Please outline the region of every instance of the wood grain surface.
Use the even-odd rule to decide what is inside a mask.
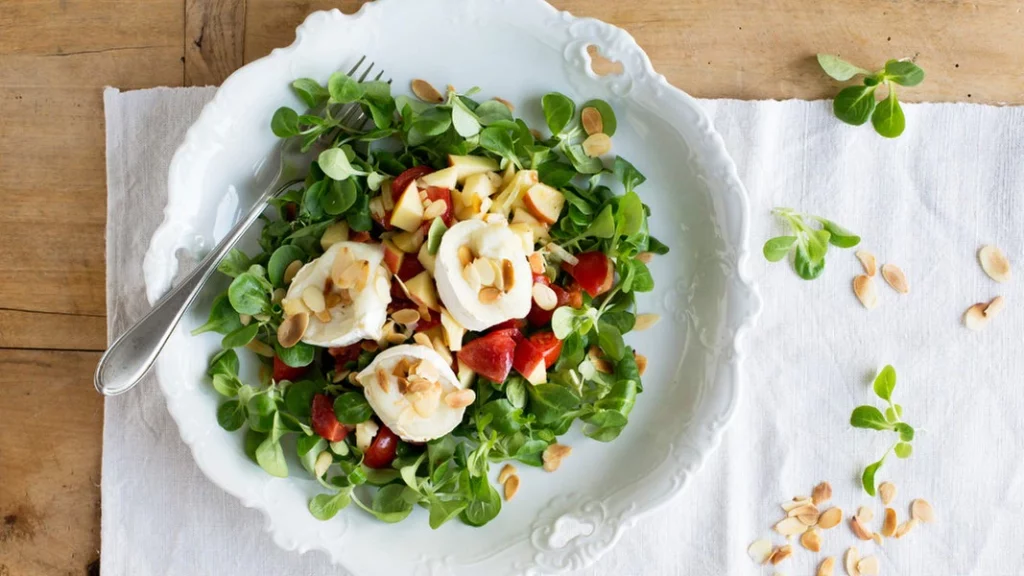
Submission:
[[[102,401],[91,388],[92,371],[105,344],[104,273],[105,180],[102,87],[110,85],[122,88],[217,84],[238,67],[294,40],[294,29],[312,9],[338,8],[349,13],[359,8],[361,1],[247,0],[0,0],[0,439],[0,576],[72,575],[96,573],[99,544],[99,495]],[[616,24],[631,32],[662,74],[695,96],[753,99],[825,98],[838,88],[818,70],[814,53],[831,51],[870,69],[893,57],[916,57],[929,76],[923,85],[900,93],[906,101],[953,101],[1024,104],[1024,4],[1018,0],[903,0],[645,0],[553,0],[556,7]]]

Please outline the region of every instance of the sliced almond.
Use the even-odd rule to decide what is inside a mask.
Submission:
[[[772,565],[776,565],[780,563],[787,558],[792,555],[792,547],[789,545],[783,545],[783,546],[776,548],[769,559],[769,561]]]
[[[884,279],[893,289],[902,294],[906,294],[910,292],[909,284],[903,271],[898,266],[888,263],[881,267],[881,274]]]
[[[362,272],[361,262],[365,263],[365,261],[356,261],[351,263],[340,271],[336,276],[331,277],[337,287],[343,289],[351,289],[355,288],[360,276]]]
[[[439,383],[431,383],[429,388],[406,396],[416,413],[423,418],[428,418],[435,413],[440,401],[441,387]]]
[[[501,263],[501,267],[502,289],[507,292],[513,289],[515,282],[515,278],[514,267],[512,263],[509,259],[502,259]]]
[[[507,480],[504,484],[504,499],[507,501],[511,500],[518,490],[520,485],[520,476],[513,474]]]
[[[818,568],[815,576],[834,576],[835,558],[830,556],[823,559]]]
[[[375,352],[379,350],[379,345],[377,342],[369,340],[365,340],[360,343],[361,349],[367,352]]]
[[[504,105],[508,108],[510,112],[515,112],[515,106],[509,101],[503,98],[499,97],[493,97],[494,100],[499,102]]]
[[[652,313],[646,313],[635,316],[636,317],[633,329],[636,331],[641,331],[646,330],[654,326],[660,319],[660,315]]]
[[[433,345],[429,337],[425,333],[419,332],[412,337],[417,344],[425,346],[429,348],[433,348]]]
[[[406,394],[415,394],[429,390],[433,386],[433,382],[418,376],[410,376],[405,387],[406,389]]]
[[[411,368],[410,373],[421,377],[430,381],[437,381],[440,376],[439,372],[433,363],[425,361],[419,361],[416,365]]]
[[[505,464],[501,470],[498,477],[498,484],[504,484],[507,479],[511,476],[517,474],[516,468],[511,464]]]
[[[655,255],[653,252],[643,252],[636,255],[636,259],[648,265],[653,259]]]
[[[895,510],[891,508],[886,508],[885,510],[883,524],[881,531],[882,536],[890,538],[894,536],[897,528],[897,515]]]
[[[867,276],[874,277],[877,272],[877,265],[875,255],[865,250],[858,250],[855,255],[862,265]]]
[[[589,136],[582,144],[583,150],[586,155],[592,158],[599,157],[610,152],[612,145],[611,138],[607,135],[603,133],[596,133]]]
[[[883,504],[887,506],[892,502],[896,495],[897,489],[893,483],[887,481],[879,484],[878,491],[879,495]]]
[[[272,294],[272,303],[277,304],[281,304],[287,293],[287,291],[283,288],[276,288]]]
[[[278,340],[283,348],[290,348],[296,345],[301,339],[309,325],[309,315],[305,313],[301,313],[287,317],[283,320],[278,329],[277,334]]]
[[[528,259],[532,273],[537,274],[543,274],[545,271],[545,264],[544,259],[542,254],[538,252],[534,252],[530,254]]]
[[[475,260],[472,265],[476,270],[480,279],[481,286],[494,286],[496,277],[495,268],[490,259],[481,257]]]
[[[822,529],[830,529],[838,525],[842,519],[842,510],[834,507],[823,512],[819,517],[817,526]]]
[[[414,95],[422,101],[439,104],[444,102],[444,97],[440,92],[427,81],[420,79],[414,79],[411,83],[411,89]]]
[[[342,370],[334,373],[332,377],[332,383],[339,383],[348,379],[352,372],[347,370]]]
[[[331,321],[332,317],[329,311],[325,309],[319,312],[315,312],[314,315],[320,322],[325,324]]]
[[[261,356],[272,358],[275,356],[275,351],[271,346],[257,339],[254,339],[245,345],[246,348]]]
[[[867,524],[871,522],[874,518],[874,514],[873,510],[865,506],[861,506],[858,510],[856,516],[859,521],[863,524]]]
[[[376,370],[375,373],[378,385],[385,393],[389,393],[390,389],[390,381],[387,372],[381,367]]]
[[[314,313],[322,312],[325,310],[326,306],[325,298],[321,290],[313,286],[308,286],[301,292],[301,297],[304,304]]]
[[[572,449],[568,446],[559,444],[552,444],[546,448],[542,454],[543,468],[545,471],[552,472],[556,470],[560,467],[561,460],[570,454]]]
[[[973,331],[979,331],[987,326],[989,319],[984,312],[988,305],[984,303],[976,303],[967,309],[963,316],[963,322],[966,327]]]
[[[831,485],[827,482],[820,482],[812,491],[812,503],[816,506],[831,499],[832,493]]]
[[[872,532],[865,527],[855,515],[850,521],[851,529],[858,538],[865,541],[872,540]]]
[[[346,303],[345,295],[349,294],[347,291],[342,293],[334,292],[333,291],[325,294],[325,305],[327,309],[330,309]]]
[[[533,300],[541,310],[549,311],[554,310],[557,306],[557,296],[553,290],[547,285],[540,283],[535,283],[532,287],[532,294]]]
[[[492,286],[485,286],[478,294],[478,301],[486,305],[492,304],[498,301],[502,296],[502,291]]]
[[[470,389],[464,389],[449,393],[444,398],[446,405],[453,409],[457,409],[470,406],[475,401],[476,395],[474,391]]]
[[[895,539],[899,539],[906,535],[911,529],[919,523],[917,520],[913,518],[899,525],[894,535]]]
[[[812,504],[804,504],[804,505],[793,508],[789,511],[788,510],[787,516],[792,517],[796,517],[801,515],[814,514],[816,519],[819,513],[817,508]]]
[[[394,366],[392,369],[392,375],[396,377],[403,377],[403,378],[408,376],[411,368],[409,359],[405,358],[401,358]]]
[[[638,374],[641,376],[643,376],[646,370],[648,363],[647,357],[634,351],[634,359],[637,364]]]
[[[483,284],[479,273],[476,266],[471,263],[463,268],[463,278],[471,289],[475,291],[479,289]]]
[[[808,528],[808,526],[795,517],[787,517],[773,526],[773,529],[780,534],[784,536],[791,536],[804,533]]]
[[[868,309],[875,309],[878,305],[878,295],[876,286],[871,277],[866,275],[858,275],[853,281],[853,289],[855,294],[864,307]]]
[[[861,558],[856,547],[850,547],[845,554],[845,560],[844,562],[846,571],[849,576],[860,576],[860,572],[857,568],[857,564]]]
[[[804,524],[809,527],[815,526],[818,521],[819,515],[816,511],[815,513],[803,514],[796,516],[797,519]]]
[[[935,516],[934,511],[930,503],[923,499],[914,499],[911,504],[911,518],[924,523],[931,523],[935,521]]]
[[[984,316],[989,319],[993,318],[1001,312],[1005,307],[1005,298],[1002,296],[997,296],[992,299],[984,309]]]
[[[813,503],[811,497],[800,496],[794,498],[790,501],[786,502],[781,505],[782,509],[788,513],[792,510],[800,507],[806,505]]]
[[[402,332],[392,332],[386,336],[386,341],[390,344],[400,344],[405,342],[409,338],[406,334]]]
[[[872,534],[872,539],[878,546],[882,546],[883,542],[883,538],[882,537],[879,533],[875,532],[873,533]]]
[[[423,221],[430,221],[443,215],[448,210],[448,203],[444,200],[432,201],[429,206],[426,207],[423,213]]]
[[[814,552],[819,552],[821,547],[821,541],[819,533],[815,529],[811,529],[802,534],[799,542],[807,549]]]
[[[857,562],[856,569],[864,576],[878,576],[880,567],[878,560],[875,556],[868,556]]]
[[[1004,253],[998,247],[991,245],[986,245],[981,248],[978,253],[978,257],[982,268],[988,276],[997,282],[1007,282],[1011,277],[1011,271],[1010,264]]]
[[[603,132],[603,120],[599,111],[593,107],[586,107],[581,112],[581,122],[586,134],[591,135]]]
[[[285,270],[282,278],[285,285],[289,285],[303,265],[303,262],[299,260],[295,260],[288,265]]]
[[[461,265],[464,268],[473,262],[473,255],[472,251],[468,245],[463,245],[458,248],[457,254]]]
[[[414,324],[420,320],[420,315],[418,311],[414,309],[407,309],[409,308],[396,311],[392,314],[392,319],[397,323],[408,326]]]
[[[757,564],[763,564],[767,562],[771,556],[773,551],[772,545],[770,541],[765,539],[758,539],[749,545],[747,552],[751,559]]]

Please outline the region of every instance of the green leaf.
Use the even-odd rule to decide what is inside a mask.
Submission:
[[[301,435],[296,442],[296,452],[300,462],[304,469],[311,475],[315,473],[315,464],[319,454],[328,448],[328,444],[326,440],[316,435],[309,436]]]
[[[600,316],[600,322],[609,324],[614,327],[623,335],[632,330],[635,324],[635,315],[629,311],[623,310],[607,310]]]
[[[449,109],[441,107],[437,107],[429,109],[418,116],[413,124],[413,128],[426,137],[431,137],[438,136],[446,132],[452,124],[452,116]]]
[[[288,471],[287,464],[285,460],[283,450],[279,442],[271,436],[263,441],[256,450],[255,454],[257,463],[269,474],[276,477],[284,478],[288,476]],[[275,417],[279,420],[279,415]]]
[[[830,234],[827,230],[815,230],[805,235],[802,240],[806,243],[806,247],[808,258],[813,262],[822,262],[826,256],[829,244]]]
[[[896,373],[893,365],[886,365],[879,373],[873,383],[873,389],[876,395],[880,398],[887,401],[891,401],[891,396],[896,384]]]
[[[402,484],[390,484],[378,490],[373,498],[371,512],[377,519],[387,523],[396,523],[406,518],[411,512],[413,508],[413,503],[406,494],[412,490]]]
[[[871,117],[872,123],[877,133],[887,138],[895,138],[901,135],[905,129],[905,117],[896,95],[895,89],[890,88],[889,94],[876,108]]]
[[[903,422],[899,422],[894,424],[894,428],[898,433],[901,441],[905,442],[909,442],[913,440],[915,435],[915,431],[913,427]]]
[[[611,106],[603,100],[595,99],[585,102],[581,107],[581,111],[589,107],[593,107],[600,113],[602,120],[602,132],[610,137],[616,132],[617,126],[616,116]]]
[[[277,405],[274,399],[270,397],[268,393],[261,393],[251,397],[247,405],[247,410],[249,418],[249,427],[259,432],[269,433],[275,425],[275,419],[277,415]]]
[[[313,517],[324,522],[336,516],[338,512],[348,506],[351,501],[351,488],[346,488],[336,494],[320,494],[311,499],[308,506],[310,512]]]
[[[529,440],[520,445],[514,455],[515,459],[526,464],[538,467],[542,465],[542,454],[549,444],[549,443],[542,440]]]
[[[500,121],[511,121],[513,118],[512,113],[506,105],[496,100],[488,100],[480,104],[474,112],[479,119],[480,124],[487,126]]]
[[[471,477],[464,471],[463,476],[466,480],[468,495],[470,499],[466,508],[462,513],[461,517],[465,523],[471,526],[482,526],[497,516],[501,508],[501,499],[498,493],[485,477]]]
[[[320,83],[315,80],[308,78],[301,78],[292,82],[293,91],[304,101],[309,108],[315,108],[325,102],[330,96],[329,91],[323,87]]]
[[[530,398],[530,411],[536,416],[538,424],[549,424],[560,420],[565,413],[579,406],[579,399],[567,388],[560,385],[547,383],[529,386]]]
[[[226,293],[218,295],[212,304],[209,317],[206,323],[190,332],[193,336],[208,332],[215,332],[224,335],[228,334],[242,327],[239,315],[233,308]]]
[[[876,106],[875,94],[876,86],[851,86],[840,91],[833,101],[833,110],[836,116],[842,121],[852,125],[861,125],[867,122]]]
[[[442,500],[434,496],[428,497],[429,507],[429,524],[431,528],[435,530],[464,511],[467,506],[465,502],[459,499],[453,500]]]
[[[630,191],[619,199],[618,205],[615,216],[617,223],[617,227],[616,234],[620,236],[631,236],[642,230],[644,219],[644,211],[642,202],[636,192]]]
[[[912,454],[912,445],[908,443],[902,442],[897,444],[894,448],[895,453],[898,458],[903,459],[909,458]]]
[[[297,260],[301,262],[305,260],[306,256],[303,250],[297,246],[288,244],[282,246],[275,250],[271,256],[267,265],[268,278],[274,286],[281,287],[285,285],[283,279],[285,271],[290,264]]]
[[[820,66],[827,75],[838,81],[846,81],[859,74],[865,75],[869,75],[870,72],[847,62],[835,56],[827,54],[818,54],[817,59]]]
[[[875,475],[877,471],[883,464],[885,460],[885,455],[880,460],[866,467],[862,475],[862,484],[866,493],[872,497],[876,495],[875,480]]]
[[[443,235],[448,229],[441,217],[437,217],[432,221],[428,232],[427,241],[427,247],[429,255],[434,255],[437,253]]]
[[[510,401],[506,399],[498,399],[486,403],[481,410],[481,415],[491,415],[490,426],[501,434],[508,435],[515,433],[521,428],[520,419],[522,414],[520,409],[514,407]]]
[[[240,366],[236,352],[231,349],[226,349],[218,353],[211,359],[207,373],[211,378],[217,374],[221,374],[233,376],[237,376]]]
[[[284,394],[285,409],[296,417],[305,418],[311,416],[311,410],[312,400],[315,394],[321,390],[322,386],[316,382],[309,380],[303,380],[290,384]]]
[[[820,276],[824,269],[825,263],[824,259],[816,262],[809,258],[806,246],[802,243],[798,243],[794,261],[794,268],[800,277],[806,280],[813,280]]]
[[[573,101],[561,93],[553,92],[542,97],[542,106],[545,119],[548,127],[553,135],[557,135],[562,132],[573,118],[575,110],[575,105]]]
[[[224,336],[221,342],[223,348],[230,348],[243,347],[253,340],[257,335],[260,328],[260,323],[254,322],[247,326],[243,326],[232,332]]]
[[[892,407],[887,407],[885,411],[886,420],[890,422],[895,422],[899,421],[902,417],[903,411],[901,405],[897,404],[895,406],[895,412]]]
[[[912,61],[890,60],[885,64],[885,76],[890,81],[903,86],[915,86],[921,83],[925,77],[925,72]]]
[[[216,374],[212,378],[212,384],[215,390],[220,394],[226,397],[231,398],[237,396],[238,389],[242,384],[235,375]]]
[[[482,148],[505,158],[513,159],[516,156],[514,151],[512,139],[507,130],[503,128],[495,126],[491,126],[486,128],[480,132],[479,144]]]
[[[328,90],[331,100],[337,103],[349,103],[354,102],[362,97],[364,93],[363,87],[354,79],[342,72],[336,72],[330,76],[328,83]]]
[[[233,431],[240,429],[246,420],[247,416],[244,406],[237,400],[229,400],[218,407],[216,415],[218,423],[224,430]]]
[[[235,278],[244,273],[249,269],[251,262],[247,255],[243,252],[237,249],[232,249],[226,257],[218,263],[218,271],[230,277]]]
[[[613,172],[618,180],[622,182],[624,187],[628,193],[645,182],[646,180],[645,176],[636,169],[630,162],[619,156],[617,156],[613,164]]]
[[[602,320],[598,325],[598,342],[602,351],[611,358],[616,361],[621,360],[625,351],[625,346],[621,332],[613,325]]]
[[[779,236],[768,240],[764,245],[763,249],[763,253],[766,259],[771,262],[776,262],[782,260],[790,251],[797,241],[797,236]]]
[[[830,220],[824,219],[819,219],[824,228],[830,234],[829,241],[831,244],[841,248],[852,248],[860,243],[860,237],[847,229]]]
[[[298,135],[300,131],[298,123],[299,121],[299,116],[297,112],[287,107],[281,107],[276,110],[271,121],[271,128],[273,133],[280,138],[286,138]]]
[[[592,237],[599,238],[612,238],[616,233],[616,225],[611,204],[605,206],[593,220],[583,234],[582,238]]]
[[[252,315],[264,313],[270,308],[270,295],[263,281],[251,272],[246,272],[235,278],[228,290],[228,295],[231,305],[238,313]]]
[[[453,104],[452,113],[452,123],[457,133],[464,138],[469,138],[475,136],[480,133],[481,127],[480,123],[474,115],[460,104]]]
[[[335,180],[344,180],[356,173],[349,160],[344,150],[340,148],[330,148],[320,153],[317,162],[320,168],[326,175]]]
[[[599,158],[594,158],[587,156],[581,144],[573,144],[564,147],[564,152],[577,172],[584,174],[596,174],[602,172],[604,168],[603,164]]]
[[[593,320],[596,315],[596,310],[584,308],[578,310],[568,306],[563,306],[556,309],[552,316],[551,326],[556,337],[563,341],[570,334],[575,331],[588,332]],[[587,331],[582,329],[587,327]]]
[[[274,346],[275,352],[278,358],[288,366],[298,368],[310,365],[314,360],[316,353],[316,348],[303,342],[299,342],[289,348],[282,347],[275,339]]]
[[[851,415],[850,423],[853,427],[880,430],[893,430],[893,425],[886,421],[881,411],[877,408],[873,406],[863,405],[854,409]]]
[[[369,420],[373,415],[373,411],[363,394],[359,392],[346,392],[337,398],[334,403],[334,408],[335,414],[341,424],[351,425],[355,425]]]
[[[356,185],[352,178],[348,178],[344,180],[331,180],[330,184],[326,186],[321,199],[321,204],[324,210],[328,215],[335,216],[341,215],[352,207],[355,203],[357,199],[357,192]]]
[[[521,409],[526,406],[527,392],[523,378],[513,377],[506,381],[505,388],[505,393],[509,402],[513,407]]]

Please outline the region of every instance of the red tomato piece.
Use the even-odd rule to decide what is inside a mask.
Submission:
[[[583,305],[582,291],[578,284],[574,282],[569,286],[567,291],[568,295],[568,299],[567,304],[574,309],[580,309]]]
[[[513,318],[500,323],[490,328],[489,332],[493,333],[502,330],[514,329],[521,331],[526,325],[526,321],[523,319],[517,319]]]
[[[517,371],[529,381],[535,383],[543,382],[545,379],[546,362],[542,351],[529,340],[525,339],[518,343],[514,354],[513,363],[513,367]]]
[[[474,371],[495,382],[504,382],[512,368],[512,364],[517,341],[515,334],[522,338],[521,333],[516,329],[505,329],[487,334],[464,345],[457,355],[459,362]]]
[[[530,335],[529,340],[535,347],[539,349],[544,359],[546,368],[552,367],[559,357],[563,343],[550,331],[543,331]]]
[[[573,266],[563,262],[561,267],[571,275],[588,294],[593,298],[611,289],[614,279],[614,268],[610,259],[603,252],[593,251],[577,255],[578,263]]]
[[[427,198],[432,202],[445,201],[447,208],[441,215],[442,220],[447,227],[451,227],[454,222],[454,208],[450,190],[446,188],[436,187],[427,187],[426,192]],[[428,231],[432,221],[425,221],[421,226],[425,232]]]
[[[409,280],[424,270],[424,268],[420,262],[416,254],[406,254],[398,270],[397,275],[403,282]],[[404,292],[401,293],[405,299]]]
[[[396,177],[392,183],[392,198],[396,203],[409,184],[422,176],[432,173],[436,170],[428,166],[416,166],[406,170]]]
[[[312,427],[315,432],[323,438],[331,442],[337,442],[343,440],[346,436],[348,431],[337,419],[334,412],[332,400],[327,396],[323,394],[316,394],[313,399],[311,413]]]
[[[350,345],[342,347],[329,348],[328,351],[334,359],[337,366],[342,367],[348,362],[357,360],[361,349],[360,343],[355,343]]]
[[[379,429],[370,446],[364,454],[363,463],[368,467],[376,469],[381,469],[390,466],[395,457],[399,439],[389,428],[380,423]]]
[[[284,380],[295,381],[302,377],[306,372],[309,367],[292,367],[287,365],[275,355],[273,362],[273,379],[278,382]]]
[[[531,302],[531,309],[527,316],[529,324],[536,327],[545,326],[549,324],[555,310],[545,310],[537,305],[536,302]],[[569,303],[569,293],[558,285],[550,284],[549,286],[556,295],[556,307],[564,306]]]

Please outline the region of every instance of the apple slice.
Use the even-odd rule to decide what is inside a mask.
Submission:
[[[514,223],[509,225],[509,230],[518,236],[522,242],[524,251],[528,254],[534,252],[534,233],[532,228],[528,224],[519,222],[521,223]]]
[[[418,260],[425,270],[434,275],[436,255],[431,255],[429,252],[427,243],[423,243],[421,246],[417,255]]]
[[[563,262],[561,267],[572,276],[580,286],[584,290],[593,298],[609,290],[612,286],[614,279],[614,267],[611,261],[603,252],[593,251],[577,255],[578,263],[573,266]]]
[[[535,385],[545,383],[547,374],[544,354],[534,343],[527,339],[525,339],[517,343],[513,359],[513,367],[531,383]]]
[[[383,240],[384,254],[383,260],[388,269],[394,274],[398,273],[402,266],[403,261],[405,257],[405,253],[397,247],[392,240]]]
[[[469,176],[462,185],[462,193],[467,196],[471,195],[475,195],[481,198],[488,198],[496,193],[496,188],[486,173],[480,173]]]
[[[449,155],[449,166],[455,169],[457,174],[457,181],[460,183],[464,182],[469,176],[498,170],[499,168],[497,161],[489,158],[479,156],[467,155],[463,156],[455,155]]]
[[[421,188],[436,187],[451,189],[455,188],[457,184],[458,172],[455,166],[427,174],[419,178],[417,183]]]
[[[443,332],[449,349],[454,352],[461,350],[462,346],[462,341],[467,330],[454,319],[446,309],[442,308],[440,315],[440,320]]]
[[[422,222],[424,209],[419,194],[419,190],[415,182],[411,182],[402,193],[395,205],[390,221],[391,225],[410,232],[419,228]]]
[[[504,188],[509,184],[516,173],[515,165],[511,162],[508,163],[500,176],[501,180],[500,185],[496,187]]]
[[[476,374],[473,370],[467,367],[464,362],[459,360],[457,363],[458,367],[457,374],[458,379],[463,388],[470,388],[475,380]]]
[[[413,254],[417,253],[424,242],[426,235],[422,228],[417,227],[414,231],[408,232],[402,232],[394,235],[391,240],[400,250],[408,254]]]
[[[419,304],[421,304],[432,310],[436,311],[440,310],[436,289],[433,278],[430,273],[425,270],[405,282],[406,287],[411,297]]]
[[[500,383],[504,382],[512,368],[514,354],[516,347],[516,340],[506,331],[499,331],[490,333],[465,344],[457,354],[460,366],[464,365],[469,369],[487,378],[492,381]]]
[[[515,174],[510,182],[494,200],[494,202],[489,211],[493,213],[498,213],[507,216],[521,199],[522,195],[532,186],[538,183],[538,175],[536,170],[523,170]]]
[[[555,224],[565,204],[565,197],[561,192],[543,183],[539,183],[529,188],[523,198],[525,206],[534,217],[546,224]]]
[[[549,229],[547,225],[538,220],[527,210],[523,208],[516,208],[513,213],[512,224],[525,224],[533,231],[534,241],[540,241],[549,238]]]

